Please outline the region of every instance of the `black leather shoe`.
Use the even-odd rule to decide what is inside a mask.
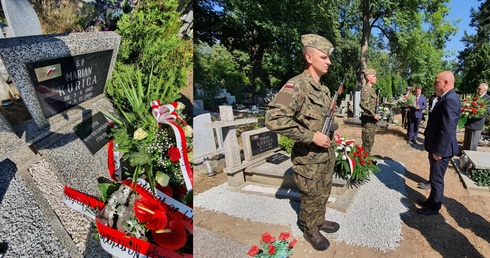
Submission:
[[[331,221],[325,221],[320,227],[319,225],[319,230],[323,231],[327,233],[334,233],[338,231],[340,227],[338,223]]]
[[[431,186],[429,182],[425,183],[419,183],[418,188],[426,190],[430,190],[431,188]]]
[[[303,236],[312,246],[315,250],[319,251],[323,251],[327,249],[330,245],[329,241],[318,231],[317,231],[312,234],[307,233],[309,232],[304,232]]]
[[[416,140],[411,140],[411,143],[416,145],[420,145],[419,144]]]
[[[429,205],[428,200],[424,200],[418,199],[416,202],[417,204],[423,207],[425,207]]]
[[[428,215],[426,216],[430,215],[434,215],[439,214],[439,211],[438,210],[434,210],[426,208],[420,208],[422,209],[417,209],[417,211],[419,214]]]

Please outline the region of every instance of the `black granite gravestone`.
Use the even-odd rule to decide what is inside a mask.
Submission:
[[[48,118],[53,116],[103,93],[111,61],[113,50],[107,50],[86,54],[59,58],[35,62],[27,64],[27,68],[45,117]]]
[[[256,155],[279,147],[277,134],[275,132],[270,131],[266,132],[252,135],[250,135],[250,142],[252,151],[252,155]]]
[[[84,143],[93,155],[109,142],[108,135],[109,129],[109,122],[100,111],[93,116],[86,120],[81,123],[74,128],[75,132],[79,138],[83,140]]]

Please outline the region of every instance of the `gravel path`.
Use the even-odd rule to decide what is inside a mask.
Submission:
[[[331,234],[337,242],[344,242],[348,244],[371,247],[385,251],[397,249],[401,240],[401,218],[408,215],[409,203],[404,183],[405,167],[401,164],[394,161],[385,160],[378,163],[381,171],[371,178],[369,182],[361,186],[346,213],[341,212],[328,208],[326,218],[340,223],[341,227],[337,233]],[[291,228],[292,235],[297,237],[303,234],[296,224],[299,203],[291,202],[287,199],[281,199],[227,190],[227,182],[194,197],[194,205],[206,209],[255,222],[287,226]],[[271,216],[279,212],[281,216]]]

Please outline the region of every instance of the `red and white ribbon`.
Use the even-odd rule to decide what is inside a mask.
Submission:
[[[101,245],[105,251],[114,256],[119,257],[179,257],[190,258],[194,255],[185,253],[181,254],[175,251],[169,250],[162,247],[134,237],[132,236],[128,236],[124,233],[110,227],[101,222],[100,218],[96,217],[97,212],[99,212],[104,208],[105,204],[96,198],[73,189],[65,185],[62,200],[67,206],[83,214],[96,221],[97,229],[99,236]]]
[[[180,156],[179,161],[185,183],[186,185],[187,191],[191,191],[193,188],[193,172],[188,159],[186,140],[185,133],[181,127],[175,122],[176,119],[180,121],[185,124],[187,124],[184,120],[180,118],[176,112],[174,112],[177,106],[176,102],[169,104],[161,106],[159,99],[150,103],[153,115],[159,124],[166,124],[170,125],[173,130],[176,137],[176,141],[177,147],[180,152]]]
[[[354,140],[353,139],[349,140],[345,140],[340,136],[341,135],[337,133],[334,135],[334,139],[335,143],[340,145],[344,146],[344,153],[346,157],[347,162],[349,166],[350,172],[348,177],[350,178],[350,174],[351,176],[354,171],[355,167],[355,162],[348,154],[347,148],[345,148],[345,145],[349,145],[354,144]]]

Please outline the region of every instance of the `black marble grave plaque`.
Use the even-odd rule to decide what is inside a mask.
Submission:
[[[94,154],[109,142],[108,135],[109,129],[109,122],[100,111],[93,116],[86,120],[81,123],[74,128],[76,134],[80,138],[91,152],[93,154]]]
[[[113,50],[103,51],[85,54],[35,62],[26,64],[32,82],[46,119],[53,116],[103,93],[111,61]]]
[[[253,135],[250,136],[251,150],[252,148],[252,155],[256,155],[273,149],[279,147],[277,134],[274,132],[270,131],[262,133]]]
[[[275,164],[279,164],[289,159],[289,157],[288,156],[281,153],[275,153],[275,154],[271,156],[266,158],[266,161]]]

